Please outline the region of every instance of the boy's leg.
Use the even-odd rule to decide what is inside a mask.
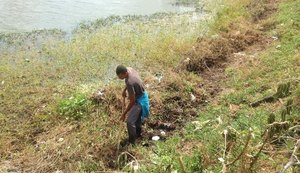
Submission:
[[[134,143],[136,138],[137,138],[136,123],[137,122],[140,115],[141,110],[141,106],[139,104],[135,104],[130,110],[128,113],[127,124],[127,128],[129,137],[129,141],[130,143]]]

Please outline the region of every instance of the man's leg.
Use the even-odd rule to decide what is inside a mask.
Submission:
[[[134,143],[137,137],[136,125],[136,121],[137,122],[140,115],[141,110],[141,106],[139,104],[135,104],[130,110],[128,114],[127,123],[127,128],[129,137],[129,141],[130,143]]]
[[[142,129],[142,127],[141,116],[138,116],[138,120],[136,122],[136,130],[137,138],[141,137]]]

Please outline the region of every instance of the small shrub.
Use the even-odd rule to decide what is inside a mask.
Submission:
[[[60,101],[58,108],[60,115],[77,120],[81,119],[86,114],[88,110],[88,106],[90,102],[86,97],[85,95],[81,94],[77,94],[73,96],[64,100]]]

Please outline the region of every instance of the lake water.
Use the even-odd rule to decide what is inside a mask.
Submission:
[[[81,21],[91,21],[100,18],[104,18],[113,15],[147,15],[159,12],[181,12],[194,10],[192,7],[175,6],[173,0],[0,0],[0,32],[10,32],[29,31],[37,29],[46,29],[57,28],[68,32],[74,29]]]

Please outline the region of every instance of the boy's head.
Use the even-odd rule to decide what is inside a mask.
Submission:
[[[127,68],[123,65],[118,65],[116,69],[116,73],[119,78],[119,79],[123,79],[127,78],[128,74],[128,72]]]

